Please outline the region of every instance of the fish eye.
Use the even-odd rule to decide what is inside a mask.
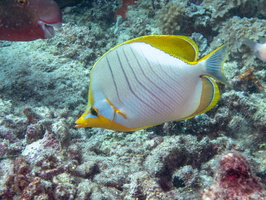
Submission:
[[[95,107],[91,107],[90,110],[91,114],[95,116],[98,116],[98,109]]]
[[[29,0],[16,0],[16,1],[19,6],[23,6],[27,5],[28,1]]]

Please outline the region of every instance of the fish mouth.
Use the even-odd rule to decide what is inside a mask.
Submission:
[[[78,128],[84,128],[85,127],[83,123],[79,123],[77,122],[78,120],[74,123],[76,123],[75,127]]]
[[[75,123],[76,124],[75,127],[78,128],[83,128],[82,124],[81,123],[80,118],[76,120]]]
[[[75,125],[76,123],[75,127],[78,128],[82,128],[86,127],[86,123],[84,123],[84,119],[83,115],[85,115],[84,113],[80,118],[75,121]]]
[[[84,127],[80,124],[76,124],[75,127],[78,128],[82,128]]]
[[[39,23],[40,25],[43,30],[44,34],[44,38],[47,39],[51,38],[55,36],[55,33],[54,28],[59,28],[63,25],[62,24],[61,22],[52,24],[49,24],[42,21],[38,21],[38,25]]]

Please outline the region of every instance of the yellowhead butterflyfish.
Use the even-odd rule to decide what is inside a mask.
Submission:
[[[90,80],[88,104],[84,114],[76,121],[76,128],[89,127],[93,127],[109,129],[119,131],[133,131],[153,126],[167,122],[187,119],[203,113],[209,110],[215,106],[220,96],[220,92],[215,80],[219,81],[226,84],[227,82],[223,72],[223,66],[227,53],[227,45],[223,45],[198,61],[198,47],[194,41],[188,37],[184,36],[168,35],[151,35],[137,38],[127,41],[111,49],[98,60],[93,67],[90,74]]]

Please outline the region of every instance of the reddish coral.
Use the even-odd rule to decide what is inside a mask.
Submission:
[[[24,189],[28,186],[31,181],[32,178],[28,176],[28,173],[32,170],[29,163],[25,161],[23,157],[19,157],[15,159],[14,164],[13,175],[12,173],[6,183],[6,185],[8,189],[5,193],[4,196],[8,197],[12,196],[12,198],[15,193],[22,193]]]
[[[123,0],[122,6],[116,10],[115,15],[115,22],[117,19],[117,17],[118,15],[122,16],[122,20],[125,20],[126,16],[126,13],[128,9],[129,4],[130,5],[134,5],[136,1],[137,0]]]
[[[25,134],[26,139],[26,143],[29,144],[42,138],[43,134],[42,125],[40,124],[31,124],[27,126],[26,135]]]
[[[51,148],[59,151],[60,149],[60,145],[58,139],[56,137],[55,133],[51,132],[48,130],[47,129],[43,139],[42,143],[45,148]]]
[[[54,182],[53,178],[60,174],[67,172],[71,172],[75,169],[77,164],[75,161],[61,164],[55,155],[45,156],[40,156],[40,160],[36,162],[35,169],[31,168],[30,164],[26,161],[25,157],[19,157],[14,160],[13,168],[10,175],[6,181],[5,188],[0,188],[0,199],[17,199],[21,200],[42,199],[52,200],[53,199],[72,199],[74,198],[57,198],[57,192],[58,187],[55,188],[58,184]],[[73,196],[73,190],[70,190],[68,186],[72,184],[67,185],[62,184],[61,189],[65,191],[69,190],[68,194],[69,197]]]
[[[30,124],[33,124],[38,123],[36,122],[42,118],[36,113],[35,113],[33,109],[29,107],[25,107],[23,111],[24,115],[27,117],[28,121]]]
[[[239,200],[245,199],[248,200],[261,200],[266,198],[266,194],[261,185],[258,178],[253,174],[249,164],[245,157],[237,153],[231,152],[226,154],[222,157],[220,161],[220,165],[216,173],[214,183],[208,188],[203,191],[202,196],[202,200],[232,200],[230,199]]]
[[[22,195],[21,195],[19,200],[26,200],[33,199],[36,194],[36,196],[41,193],[45,193],[45,188],[43,183],[41,183],[41,179],[39,177],[35,177],[33,181],[30,183],[29,184],[23,191]]]
[[[244,72],[237,76],[237,78],[240,82],[240,84],[250,85],[254,85],[256,89],[256,90],[261,91],[265,90],[264,89],[263,85],[261,83],[258,78],[254,75],[254,69],[248,68],[244,71]]]

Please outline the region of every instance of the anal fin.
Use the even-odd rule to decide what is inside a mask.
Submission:
[[[206,112],[213,108],[217,103],[220,97],[220,94],[218,86],[214,80],[210,77],[207,77],[203,76],[202,79],[202,93],[200,101],[200,104],[196,111],[192,114],[192,117]]]

